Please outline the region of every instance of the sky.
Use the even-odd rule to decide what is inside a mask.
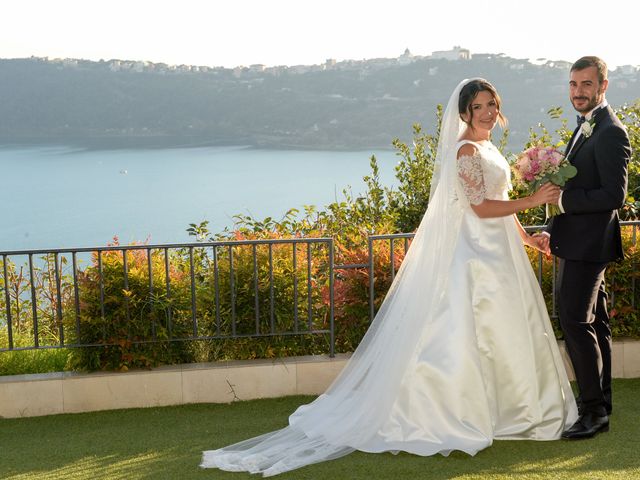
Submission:
[[[516,0],[325,0],[319,1],[293,0],[5,0],[0,11],[0,58],[20,58],[31,57],[142,60],[159,63],[233,67],[252,64],[277,65],[320,64],[329,59],[344,60],[400,56],[407,47],[415,55],[424,55],[458,46],[469,49],[471,53],[503,53],[509,57],[573,61],[584,55],[599,55],[612,68],[625,64],[640,65],[637,30],[640,19],[640,2],[633,0],[584,0],[568,2],[561,0],[538,0],[529,2]]]

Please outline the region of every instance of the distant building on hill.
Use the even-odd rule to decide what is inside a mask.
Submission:
[[[414,62],[415,60],[414,56],[413,55],[408,48],[407,48],[402,55],[398,57],[397,62],[398,64],[403,65],[407,65]]]
[[[623,65],[616,68],[615,72],[616,74],[627,75],[636,75],[640,69],[640,67],[639,66],[629,65]]]
[[[434,51],[429,58],[437,59],[456,60],[471,60],[471,55],[470,51],[459,46],[454,46],[452,50],[442,51]]]

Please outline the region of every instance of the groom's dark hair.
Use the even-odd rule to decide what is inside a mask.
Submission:
[[[593,67],[597,67],[598,77],[599,83],[602,84],[607,77],[607,73],[608,71],[606,63],[600,58],[596,56],[586,56],[577,60],[572,66],[570,72],[582,70],[586,68]]]

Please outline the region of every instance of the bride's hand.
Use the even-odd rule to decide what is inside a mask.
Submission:
[[[543,253],[548,257],[550,256],[550,240],[549,235],[544,234],[540,233],[537,233],[532,235],[528,235],[524,240],[525,244]]]
[[[555,185],[550,182],[547,182],[540,187],[537,191],[530,196],[530,198],[533,202],[533,206],[536,206],[548,203],[557,205],[560,196],[561,190],[559,186]]]

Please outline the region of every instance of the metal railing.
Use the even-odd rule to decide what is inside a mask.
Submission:
[[[373,235],[368,238],[368,256],[369,261],[368,265],[356,265],[360,268],[367,268],[372,272],[374,265],[374,242],[385,241],[389,241],[390,263],[390,271],[391,281],[395,277],[396,269],[394,260],[395,252],[395,242],[403,241],[403,252],[406,253],[409,245],[409,240],[413,239],[414,234],[401,233],[403,234]],[[552,270],[550,291],[544,292],[545,296],[549,295],[551,300],[551,307],[550,316],[553,320],[558,318],[557,307],[557,290],[556,286],[558,266],[559,261],[556,257],[552,257],[551,262],[551,270]],[[375,280],[374,275],[369,275],[369,303],[370,319],[374,319],[375,313]],[[637,243],[637,230],[640,225],[640,221],[625,221],[620,223],[622,228],[632,228],[631,242],[634,247]],[[535,270],[539,285],[543,287],[543,265],[546,258],[540,251],[537,256],[538,258]],[[632,307],[635,307],[636,289],[636,266],[635,262],[632,266],[631,285],[632,293],[631,297]],[[609,289],[609,303],[611,308],[615,307],[615,289]],[[532,233],[542,230],[544,226],[529,226],[524,228],[528,233]]]
[[[329,335],[329,355],[335,355],[334,294],[335,274],[337,270],[364,269],[369,272],[368,299],[370,320],[375,316],[376,279],[374,274],[375,248],[376,242],[389,242],[389,275],[392,282],[396,273],[397,255],[407,253],[413,233],[368,236],[368,262],[359,264],[335,264],[334,241],[330,238],[304,238],[225,241],[205,243],[113,246],[88,248],[12,251],[1,252],[0,289],[0,352],[10,350],[118,345],[121,339],[107,333],[112,321],[120,321],[127,330],[136,301],[149,311],[161,304],[161,318],[150,315],[147,333],[128,334],[126,340],[135,343],[301,335]],[[97,307],[89,321],[98,321],[103,329],[102,338],[88,342],[83,341],[85,298],[87,282],[93,282],[93,302]],[[551,318],[557,318],[555,293],[557,261],[551,260],[551,286],[543,295],[551,297]],[[28,317],[30,344],[15,342],[14,328],[20,327],[20,317]],[[118,256],[115,266],[121,277],[121,292],[107,291],[107,276],[113,285],[114,269],[113,254]],[[135,282],[146,281],[146,298],[134,298],[130,292],[134,287],[132,269],[137,271]],[[543,285],[544,256],[540,252],[536,268],[539,285]],[[632,228],[631,242],[636,246],[638,222],[622,222],[622,228]],[[636,294],[636,265],[632,264],[631,283],[633,308]],[[277,287],[276,263],[280,269],[278,276],[290,275],[289,284]],[[90,257],[92,264],[83,271],[78,264]],[[174,277],[182,279],[182,291],[173,285]],[[610,290],[610,305],[615,307],[615,291]],[[49,340],[41,341],[42,330],[47,330]],[[19,270],[15,259],[26,258]],[[525,227],[528,232],[540,230],[539,226]],[[181,294],[183,298],[181,310],[177,299]],[[113,295],[119,296],[114,308]],[[141,268],[146,269],[146,275],[140,275]],[[111,311],[120,307],[117,316]]]
[[[334,244],[331,238],[294,238],[286,239],[230,241],[183,244],[113,246],[86,248],[12,251],[0,252],[2,267],[0,274],[4,306],[0,310],[0,333],[5,329],[6,337],[0,351],[26,349],[102,346],[117,345],[119,340],[107,334],[113,301],[107,296],[115,293],[104,290],[107,286],[105,260],[117,255],[116,267],[121,269],[121,290],[120,301],[124,303],[125,324],[131,321],[131,258],[138,260],[135,266],[139,271],[145,259],[147,299],[143,299],[145,308],[162,298],[163,335],[159,335],[159,326],[156,318],[151,318],[148,338],[128,335],[130,343],[147,343],[165,340],[175,341],[318,334],[329,335],[330,355],[335,353],[334,322]],[[91,270],[96,289],[98,309],[95,313],[105,330],[100,341],[84,342],[82,336],[83,294],[81,276],[87,281],[87,268],[83,273],[78,267],[80,256],[92,258]],[[276,296],[284,296],[276,290],[275,260],[283,264],[292,277],[289,298],[291,302],[289,319],[276,314]],[[252,276],[252,290],[242,294],[253,295],[253,326],[249,327],[246,316],[240,320],[238,309],[239,296],[237,281],[240,266],[247,271],[247,263],[250,271],[243,274]],[[182,309],[181,328],[177,329],[175,299],[177,293],[171,277],[188,276],[188,317]],[[25,308],[30,312],[30,344],[18,346],[14,340],[15,315],[26,316]],[[203,291],[203,274],[211,283],[207,293],[210,298],[209,321],[204,329],[198,305],[198,290]],[[313,298],[317,293],[317,283],[327,283],[329,295],[328,307],[319,312]],[[50,337],[47,343],[41,341],[44,308],[48,322]],[[236,265],[240,249],[245,249],[243,265]],[[71,265],[64,282],[63,264]],[[113,264],[111,260],[108,274],[113,284]],[[15,259],[26,258],[25,265],[18,267]],[[306,305],[306,316],[302,316],[302,305]],[[180,263],[177,273],[172,261]],[[323,313],[323,318],[313,318],[319,313]],[[163,272],[157,272],[160,261]],[[227,295],[224,307],[222,294]],[[65,307],[73,312],[62,312]]]
[[[367,267],[370,273],[374,271],[374,242],[386,240],[389,240],[390,261],[390,272],[391,282],[395,277],[396,270],[395,265],[395,242],[399,240],[403,240],[404,253],[405,255],[409,247],[409,240],[414,238],[415,233],[402,233],[398,234],[372,235],[368,237],[368,259],[369,261]],[[375,276],[371,273],[369,276],[369,303],[370,321],[372,321],[375,315],[375,308],[374,304],[375,294]]]

